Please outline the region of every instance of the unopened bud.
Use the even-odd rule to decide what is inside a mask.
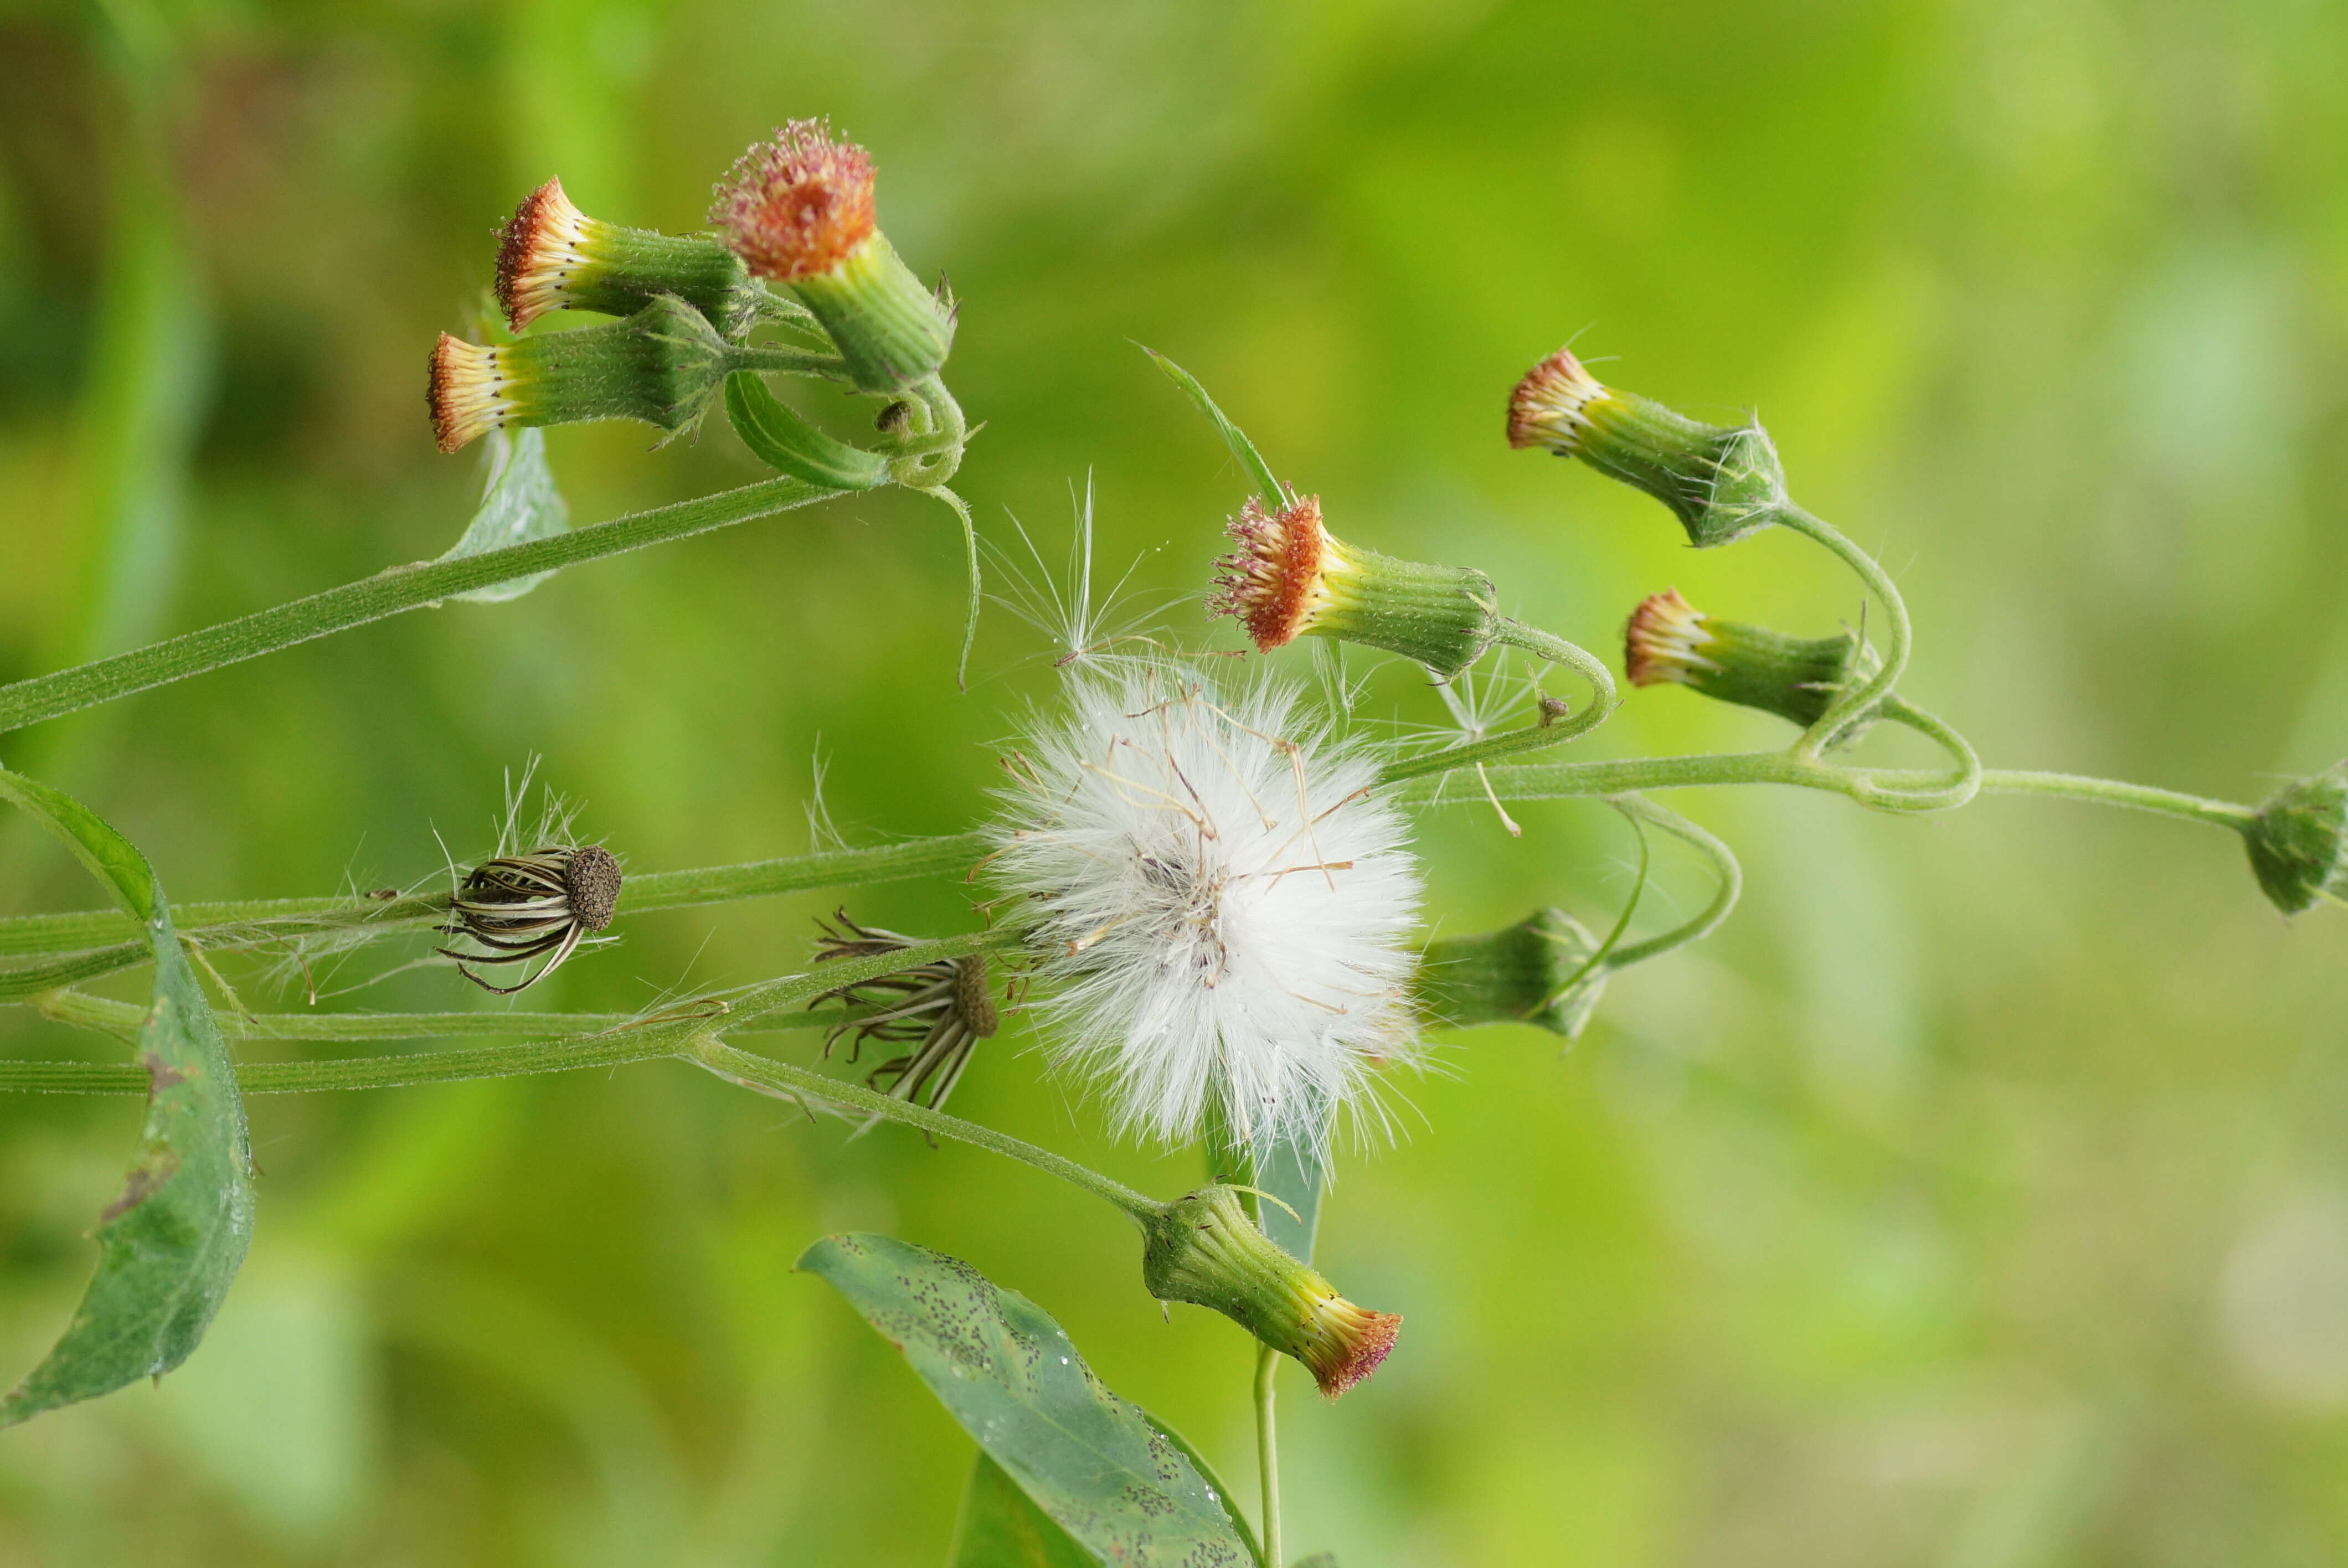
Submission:
[[[2348,902],[2348,760],[2320,774],[2288,784],[2260,806],[2244,834],[2250,859],[2259,885],[2272,903],[2286,915],[2300,914],[2323,898]]]
[[[718,186],[710,220],[753,273],[791,287],[832,337],[855,386],[868,392],[894,392],[937,372],[950,351],[954,324],[950,305],[922,285],[875,224],[873,161],[863,148],[833,138],[825,120],[806,118],[778,128],[773,140],[747,151]]]
[[[572,308],[631,316],[657,296],[673,293],[693,306],[728,339],[740,339],[758,314],[760,292],[741,259],[715,238],[674,236],[621,226],[588,217],[568,200],[559,179],[551,179],[524,200],[500,232],[495,290],[514,333],[547,312]]]
[[[1756,423],[1729,428],[1692,420],[1653,401],[1602,385],[1564,348],[1537,364],[1517,385],[1509,401],[1509,438],[1512,448],[1540,447],[1559,456],[1578,457],[1601,472],[1652,495],[1673,511],[1698,548],[1725,544],[1771,524],[1787,502],[1782,466],[1768,435]]]
[[[1456,1028],[1509,1022],[1531,1024],[1573,1041],[1583,1031],[1603,992],[1608,972],[1603,965],[1591,965],[1599,945],[1581,924],[1561,910],[1547,907],[1508,927],[1478,935],[1437,939],[1426,945],[1411,984],[1417,1012],[1430,1028]]]
[[[1207,603],[1210,613],[1238,618],[1260,651],[1267,653],[1302,635],[1323,636],[1373,647],[1415,660],[1447,679],[1467,669],[1486,651],[1501,627],[1493,584],[1482,572],[1404,561],[1341,542],[1324,529],[1318,497],[1303,497],[1273,512],[1258,497],[1251,497],[1227,530],[1239,548],[1217,563],[1216,590]]]
[[[1157,1299],[1189,1302],[1211,1308],[1240,1323],[1265,1345],[1306,1365],[1323,1394],[1334,1399],[1376,1369],[1394,1345],[1402,1317],[1360,1307],[1340,1296],[1325,1278],[1268,1239],[1246,1213],[1237,1187],[1218,1184],[1165,1204],[1145,1221],[1144,1283]]]
[[[549,425],[614,418],[640,419],[673,435],[691,426],[702,416],[728,371],[733,349],[700,313],[675,297],[663,295],[623,321],[533,335],[499,345],[472,344],[443,333],[432,354],[427,400],[440,450],[452,453],[493,427]]]
[[[1632,686],[1669,683],[1684,684],[1715,699],[1772,712],[1805,728],[1818,722],[1843,687],[1868,678],[1878,666],[1876,657],[1853,632],[1816,640],[1795,639],[1765,627],[1719,620],[1694,609],[1673,589],[1643,600],[1626,626],[1626,671]]]

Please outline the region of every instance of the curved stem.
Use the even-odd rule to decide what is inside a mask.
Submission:
[[[1788,505],[1776,516],[1779,523],[1824,545],[1857,573],[1883,608],[1888,621],[1885,653],[1881,666],[1870,679],[1842,693],[1794,744],[1795,754],[1813,758],[1829,747],[1854,716],[1864,712],[1894,687],[1908,664],[1913,635],[1904,601],[1888,573],[1869,555],[1833,527],[1799,507]]]
[[[1704,829],[1679,815],[1636,795],[1625,795],[1612,802],[1619,808],[1694,846],[1710,861],[1718,879],[1717,892],[1709,905],[1694,918],[1671,930],[1614,950],[1605,965],[1611,970],[1629,968],[1707,937],[1725,920],[1741,896],[1742,876],[1740,865],[1726,844]]]
[[[1619,704],[1619,697],[1610,667],[1601,659],[1574,643],[1514,619],[1503,619],[1495,641],[1522,650],[1542,660],[1570,668],[1592,689],[1593,705],[1601,721]],[[1594,720],[1582,727],[1586,730],[1599,721]]]
[[[625,917],[837,886],[866,886],[964,871],[987,851],[991,840],[983,833],[968,833],[726,866],[630,875],[624,884],[619,915]],[[377,899],[366,896],[214,902],[174,902],[173,915],[182,935],[212,950],[253,947],[306,937],[363,931],[396,932],[430,928],[448,918],[446,893]],[[46,983],[18,983],[18,978],[45,971],[0,969],[0,999],[74,982],[145,960],[146,944],[129,941],[139,930],[135,919],[117,909],[0,917],[0,956],[80,952],[106,946],[110,953],[103,967],[54,966]]]
[[[0,733],[418,608],[431,606],[458,594],[728,526],[843,494],[778,477],[737,489],[632,515],[520,545],[465,557],[389,569],[367,579],[112,657],[0,687]]]
[[[969,590],[963,637],[958,655],[956,673],[958,690],[967,692],[966,674],[968,658],[973,643],[982,600],[982,584],[979,548],[970,507],[956,493],[942,485],[923,491],[943,502],[954,513],[960,524],[965,546]]]
[[[1983,772],[1978,754],[1960,733],[1934,715],[1894,694],[1883,697],[1880,710],[1884,716],[1924,734],[1949,753],[1957,766],[1938,789],[1925,788],[1905,795],[1895,809],[1926,811],[1951,809],[1969,804],[1980,788]]]
[[[496,1037],[581,1037],[621,1031],[648,1022],[644,1015],[481,1010],[458,1013],[335,1012],[247,1013],[223,1008],[215,1016],[222,1035],[232,1039],[314,1043]],[[134,1038],[149,1009],[139,1004],[105,999],[69,989],[46,992],[33,1002],[50,1020],[124,1038]],[[875,1008],[815,1009],[773,1014],[740,1032],[778,1032],[850,1024],[885,1009]],[[726,999],[713,996],[692,1005],[710,1006]]]
[[[1275,1413],[1275,1380],[1280,1356],[1270,1345],[1259,1346],[1253,1387],[1259,1460],[1262,1511],[1262,1540],[1266,1564],[1279,1568],[1282,1556]]]

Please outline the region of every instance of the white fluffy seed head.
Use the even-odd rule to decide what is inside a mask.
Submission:
[[[1319,1143],[1337,1112],[1375,1112],[1370,1075],[1385,1061],[1414,1059],[1418,1047],[1406,995],[1421,881],[1400,814],[1370,792],[1376,764],[1300,715],[1294,689],[1260,682],[1226,692],[1189,666],[1123,660],[1071,677],[1066,715],[1045,721],[1006,763],[1013,780],[996,829],[995,876],[1038,915],[1045,1016],[1056,1059],[1102,1084],[1117,1127],[1177,1144],[1199,1136],[1210,1104],[1220,1101],[1236,1139],[1261,1147],[1282,1136]]]

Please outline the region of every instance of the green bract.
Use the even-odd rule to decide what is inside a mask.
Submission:
[[[2260,806],[2243,833],[2253,873],[2269,899],[2286,915],[2302,913],[2322,899],[2348,900],[2348,760],[2320,774],[2285,785]]]

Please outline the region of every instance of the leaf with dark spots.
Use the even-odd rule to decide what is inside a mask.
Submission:
[[[1097,1381],[1056,1322],[1024,1296],[994,1286],[967,1264],[894,1238],[867,1234],[819,1240],[798,1261],[798,1268],[823,1276],[901,1352],[946,1408],[1041,1512],[1098,1562],[1138,1568],[1240,1568],[1262,1563],[1255,1542],[1228,1501],[1228,1493],[1188,1444]],[[1055,1563],[1053,1558],[1007,1556],[971,1563]]]
[[[224,1042],[172,927],[166,900],[148,862],[120,834],[67,795],[21,776],[0,771],[0,795],[34,815],[114,892],[144,927],[156,966],[152,1005],[140,1029],[138,1060],[149,1074],[149,1096],[141,1139],[120,1193],[102,1213],[96,1235],[101,1249],[98,1270],[67,1329],[42,1363],[0,1403],[0,1426],[107,1392],[180,1366],[201,1340],[244,1258],[252,1216],[249,1144],[242,1102]]]

